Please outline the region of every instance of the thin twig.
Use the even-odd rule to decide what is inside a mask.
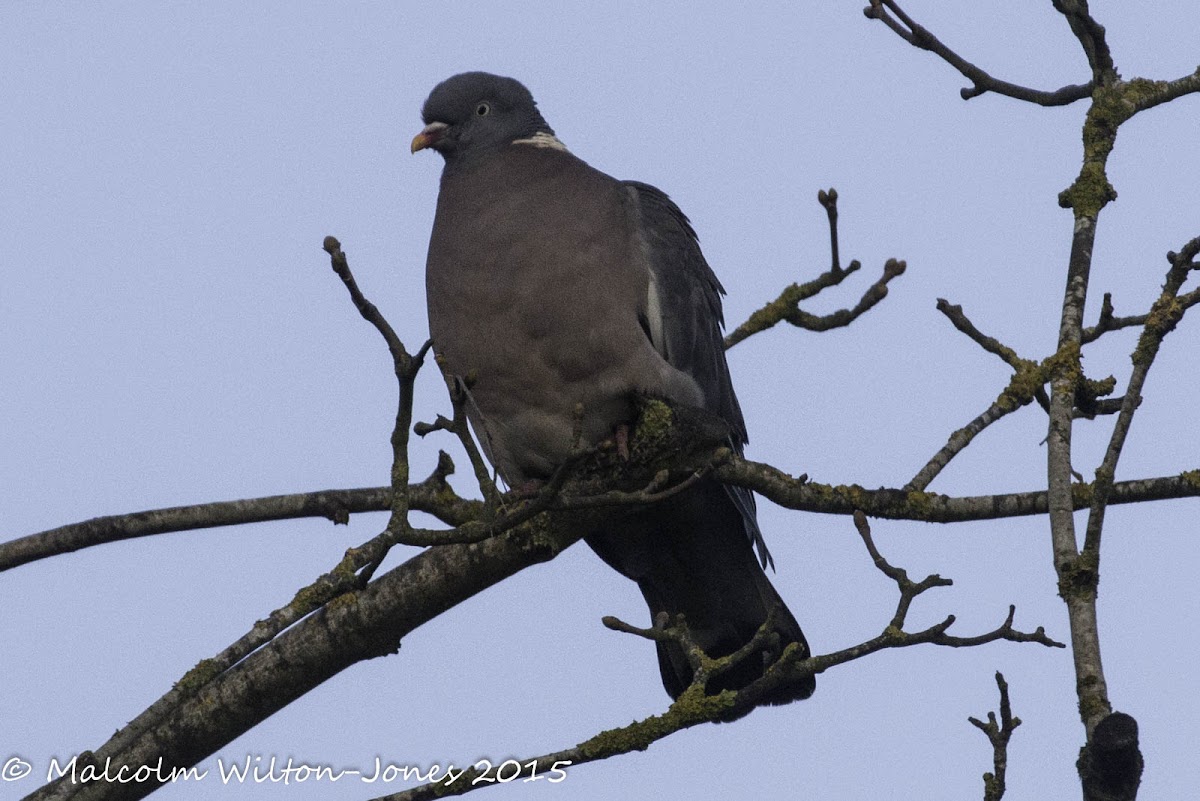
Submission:
[[[904,491],[923,491],[949,464],[962,451],[987,427],[1030,402],[1033,397],[1032,393],[1018,402],[1005,402],[1011,395],[1011,385],[1001,393],[1001,397],[965,426],[953,432],[945,444],[914,476],[904,487]]]
[[[966,335],[987,351],[999,357],[1015,370],[1018,375],[1024,373],[1027,378],[1033,378],[1032,370],[1039,367],[1039,363],[1018,356],[1014,350],[995,339],[982,333],[966,315],[960,305],[953,305],[940,297],[937,301],[937,307],[955,326],[958,330]],[[1030,384],[1033,391],[1033,398],[1038,401],[1039,405],[1048,412],[1049,408],[1049,399],[1044,387],[1045,379],[1026,382]]]
[[[880,553],[874,543],[866,515],[860,510],[856,510],[853,515],[854,524],[877,569],[897,584],[900,594],[895,613],[887,628],[899,631],[903,629],[911,603],[916,597],[931,588],[952,586],[953,581],[932,573],[920,582],[912,583],[904,569],[892,566]]]
[[[974,717],[968,717],[969,722],[984,732],[993,748],[993,771],[983,773],[983,779],[985,788],[984,801],[1001,801],[1006,789],[1007,748],[1013,732],[1021,723],[1020,719],[1012,715],[1007,682],[999,671],[994,675],[1000,694],[999,710],[1000,714],[999,722],[995,712],[988,711],[987,724]]]
[[[357,310],[381,335],[392,358],[394,371],[399,384],[399,400],[396,420],[391,438],[393,449],[392,484],[394,491],[392,502],[393,508],[393,523],[407,515],[408,503],[406,490],[408,482],[408,462],[407,453],[408,433],[411,425],[413,388],[416,377],[433,342],[426,340],[415,355],[410,355],[390,324],[374,304],[367,299],[359,288],[338,240],[332,236],[326,236],[322,248],[330,255],[332,268],[344,283]]]
[[[831,262],[830,273],[836,274],[842,271],[840,264],[837,221],[838,215],[837,204],[838,194],[835,188],[831,187],[828,191],[822,190],[818,191],[818,202],[826,209],[830,232],[830,242]]]
[[[963,58],[905,13],[894,0],[870,0],[870,5],[864,8],[864,14],[871,19],[878,19],[899,36],[913,46],[933,53],[944,60],[972,82],[972,86],[961,89],[960,94],[965,101],[990,91],[1009,97],[1043,106],[1065,105],[1090,96],[1093,87],[1091,83],[1080,85],[1068,85],[1054,91],[1042,91],[1014,84],[994,78],[982,69]]]
[[[1050,402],[1043,388],[1049,377],[1050,365],[1021,358],[1015,351],[998,340],[981,332],[967,316],[960,305],[953,305],[940,297],[935,307],[946,316],[956,328],[986,351],[998,357],[1015,371],[1009,383],[988,408],[963,427],[953,432],[944,446],[936,452],[903,488],[908,491],[923,491],[985,428],[1037,399],[1047,410]]]
[[[1100,338],[1103,334],[1129,327],[1144,325],[1146,318],[1145,314],[1122,317],[1115,316],[1112,300],[1111,293],[1105,293],[1103,297],[1102,306],[1096,326],[1084,327],[1081,338],[1082,344],[1088,344]]]
[[[390,324],[374,304],[369,302],[358,286],[338,240],[332,236],[326,236],[322,248],[330,255],[332,268],[345,284],[352,301],[362,317],[380,333],[392,358],[394,372],[398,385],[397,409],[393,429],[390,438],[393,454],[390,479],[392,490],[390,516],[384,535],[395,543],[409,527],[408,514],[410,507],[408,488],[410,473],[408,453],[416,378],[433,341],[426,340],[415,355],[410,355]],[[361,567],[359,578],[362,586],[369,582],[386,555],[388,548],[384,547],[371,554],[367,563]]]
[[[467,456],[478,485],[484,497],[486,508],[494,512],[499,504],[500,493],[492,477],[491,470],[478,448],[470,430],[466,408],[467,404],[471,402],[470,394],[469,379],[450,375],[443,369],[442,372],[451,402],[454,416],[450,421],[439,414],[435,424],[418,423],[414,428],[414,432],[423,437],[436,430],[446,430],[455,435]],[[437,358],[438,368],[443,368],[442,359]]]
[[[869,286],[855,306],[838,310],[825,315],[814,315],[799,308],[798,304],[828,286],[840,283],[845,276],[859,269],[861,264],[856,260],[838,274],[827,272],[814,281],[803,284],[793,284],[785,288],[777,298],[753,313],[748,319],[725,338],[725,345],[727,349],[752,336],[768,329],[781,322],[787,322],[799,328],[815,332],[821,332],[847,326],[886,297],[889,282],[906,271],[906,262],[894,259],[887,259],[881,277]]]
[[[747,320],[725,337],[724,343],[726,350],[751,336],[785,321],[797,327],[816,332],[847,326],[886,297],[888,283],[894,278],[904,273],[907,264],[903,261],[888,258],[880,278],[870,286],[852,309],[842,309],[826,315],[816,315],[800,310],[799,304],[827,288],[838,285],[848,276],[862,268],[859,260],[853,260],[843,269],[840,265],[837,225],[837,191],[832,188],[818,192],[818,201],[826,211],[830,230],[831,268],[811,281],[787,286],[777,298],[751,314]]]
[[[986,351],[995,355],[1001,359],[1015,370],[1019,370],[1035,363],[1017,355],[1013,349],[979,330],[975,325],[966,315],[961,305],[953,304],[942,298],[938,298],[936,302],[936,308],[951,321],[955,328],[975,342]]]

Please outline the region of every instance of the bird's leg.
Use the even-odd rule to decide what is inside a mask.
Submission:
[[[541,479],[531,478],[517,485],[513,489],[517,496],[522,499],[535,497],[546,483]]]
[[[625,423],[621,423],[616,426],[614,434],[618,456],[624,461],[629,461],[630,457],[629,444],[630,429],[629,425]]]

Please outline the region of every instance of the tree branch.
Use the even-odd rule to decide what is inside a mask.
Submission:
[[[1081,44],[1093,74],[1093,85],[1105,85],[1117,79],[1117,74],[1111,54],[1106,42],[1104,28],[1091,17],[1086,0],[1053,0],[1053,7],[1065,16],[1072,31]]]
[[[802,511],[846,515],[858,508],[876,518],[946,523],[1047,514],[1050,505],[1047,490],[975,496],[949,496],[928,492],[908,492],[902,489],[884,488],[870,490],[857,485],[832,485],[794,478],[772,466],[735,457],[713,469],[713,476],[721,481],[751,489],[782,507]],[[1123,504],[1170,499],[1200,497],[1200,469],[1171,476],[1116,482],[1109,497],[1109,504]],[[1072,510],[1089,508],[1093,485],[1085,483],[1072,484],[1069,503]]]
[[[447,387],[453,410],[453,417],[450,421],[439,414],[434,424],[417,423],[413,431],[422,437],[438,430],[444,430],[454,434],[467,455],[476,479],[485,500],[485,506],[493,512],[499,503],[499,491],[491,476],[491,471],[479,450],[469,429],[465,408],[469,398],[469,388],[464,381],[441,371]],[[442,367],[441,359],[438,359],[438,367]]]
[[[1119,412],[1101,465],[1097,468],[1082,554],[1085,563],[1099,567],[1100,544],[1108,497],[1112,487],[1118,462],[1134,415],[1142,400],[1141,392],[1146,378],[1164,339],[1180,322],[1190,305],[1180,302],[1179,292],[1193,268],[1193,261],[1200,252],[1200,236],[1185,244],[1180,253],[1170,252],[1167,257],[1171,265],[1161,294],[1152,306],[1132,356],[1133,367]],[[1194,293],[1200,297],[1200,290]]]
[[[1013,732],[1021,723],[1020,719],[1012,716],[1007,683],[1002,673],[996,672],[995,679],[1000,693],[1000,719],[998,724],[995,712],[989,712],[987,724],[974,717],[968,717],[969,722],[984,732],[993,748],[993,771],[983,774],[984,788],[984,801],[1001,801],[1006,789],[1007,747]]]
[[[1185,95],[1200,92],[1200,65],[1195,72],[1172,81],[1153,81],[1145,79],[1134,79],[1129,82],[1129,88],[1133,94],[1133,102],[1137,111],[1142,111],[1174,100]]]
[[[1057,354],[1038,362],[1022,358],[1011,348],[984,334],[970,320],[959,306],[938,298],[937,307],[959,330],[987,351],[999,357],[1015,371],[1009,383],[988,408],[965,426],[952,433],[947,442],[918,472],[903,488],[909,491],[923,491],[934,478],[988,426],[1036,399],[1048,413],[1050,405],[1044,386],[1062,361]],[[1073,416],[1093,418],[1100,414],[1115,412],[1121,404],[1099,401],[1098,397],[1112,393],[1116,380],[1110,377],[1102,381],[1095,381],[1081,377],[1076,386]],[[1114,326],[1110,304],[1107,318],[1102,310],[1101,321]]]
[[[599,525],[612,525],[614,498],[605,497],[605,507],[529,515],[519,508],[503,521],[509,531],[489,525],[478,542],[443,545],[429,549],[367,585],[365,578],[396,539],[389,529],[359,548],[350,549],[342,562],[216,657],[202,661],[167,693],[93,754],[98,761],[112,760],[113,766],[155,764],[161,756],[165,766],[185,766],[194,764],[291,701],[357,661],[394,652],[403,635],[461,601],[533,563],[549,560]],[[559,485],[567,497],[595,495],[595,487],[632,486],[637,503],[675,490],[664,486],[658,462],[669,455],[691,463],[713,458],[714,446],[727,432],[703,428],[704,418],[658,414],[654,430],[637,428],[630,459],[590,450],[577,478]],[[154,776],[149,782],[112,788],[101,785],[82,786],[61,781],[38,790],[31,798],[140,798],[154,789]],[[457,528],[449,536],[462,536]]]
[[[604,731],[576,746],[533,758],[507,760],[504,764],[510,766],[501,783],[499,765],[484,771],[469,771],[455,779],[431,783],[379,798],[374,801],[423,801],[448,795],[457,795],[560,767],[564,768],[635,751],[643,751],[657,741],[682,730],[707,722],[726,721],[748,713],[780,684],[820,672],[883,650],[929,643],[952,647],[968,647],[1001,640],[1038,643],[1050,647],[1065,647],[1045,635],[1041,627],[1031,635],[1012,628],[1013,608],[1000,628],[975,637],[954,637],[945,633],[954,621],[953,616],[921,632],[903,632],[903,621],[913,598],[932,587],[951,585],[950,581],[934,575],[914,584],[903,569],[892,567],[876,548],[865,516],[857,512],[853,522],[877,569],[896,582],[900,593],[896,614],[878,637],[834,653],[801,660],[798,648],[790,645],[760,678],[742,690],[706,695],[703,689],[708,678],[758,653],[758,640],[771,634],[770,616],[748,645],[732,655],[718,659],[709,658],[691,637],[683,619],[670,620],[663,614],[652,628],[639,628],[609,616],[603,621],[607,628],[657,642],[668,641],[679,644],[695,671],[694,681],[665,712],[617,729]]]
[[[1081,340],[1082,344],[1087,344],[1096,340],[1105,333],[1129,327],[1144,325],[1146,314],[1123,317],[1116,317],[1112,303],[1111,293],[1105,293],[1103,297],[1102,306],[1097,324],[1083,329]]]
[[[1066,86],[1054,91],[1042,91],[1014,84],[994,78],[982,69],[964,59],[906,14],[894,0],[870,0],[870,5],[864,8],[864,14],[870,19],[878,19],[912,46],[931,52],[940,57],[972,82],[972,86],[961,89],[960,94],[965,101],[990,91],[1009,97],[1043,106],[1056,106],[1069,104],[1089,96],[1092,90],[1092,84]]]
[[[130,726],[92,754],[97,763],[111,757],[114,765],[151,765],[161,757],[165,766],[193,765],[279,709],[356,662],[395,652],[403,636],[455,605],[532,564],[547,561],[581,537],[586,527],[576,513],[550,519],[546,525],[526,525],[515,531],[475,544],[430,548],[378,578],[362,590],[346,593],[286,630],[225,671],[211,677],[200,665],[202,676],[189,674],[180,684],[201,685],[166,715],[145,726]],[[158,786],[150,783],[76,785],[60,779],[29,796],[38,800],[75,798],[82,801],[142,798]]]
[[[172,508],[98,518],[19,538],[0,546],[0,569],[8,569],[36,560],[110,542],[177,531],[268,521],[389,511],[391,488],[373,488],[334,490]],[[795,477],[767,464],[714,454],[711,471],[719,480],[749,488],[785,507],[804,511],[846,515],[861,507],[872,517],[945,523],[1047,514],[1047,492],[1037,491],[975,496],[953,496],[891,488],[869,490],[857,485],[830,485],[810,481],[807,476]],[[420,484],[410,485],[411,508],[434,515],[450,525],[461,526],[478,518],[482,511],[481,501],[459,499],[437,471]],[[1200,469],[1174,475],[1115,482],[1109,498],[1110,505],[1200,497]],[[583,508],[608,502],[601,496],[562,497],[556,508]],[[1073,484],[1074,509],[1085,509],[1090,503],[1092,483]],[[633,500],[624,493],[610,497],[613,503],[622,504]],[[522,499],[510,493],[514,503]]]
[[[261,522],[324,517],[338,524],[346,524],[351,514],[391,510],[393,493],[389,486],[354,489],[330,489],[311,492],[175,507],[94,518],[14,539],[0,546],[0,572],[34,561],[102,544],[158,534]],[[455,471],[449,455],[440,452],[438,465],[427,479],[408,488],[409,504],[412,509],[430,514],[450,525],[461,525],[479,514],[481,502],[457,497],[445,478]]]
[[[861,268],[861,263],[854,259],[844,270],[839,264],[837,225],[837,192],[832,187],[827,193],[823,190],[818,193],[818,201],[826,210],[830,229],[831,251],[831,268],[811,281],[801,284],[792,284],[785,288],[777,298],[755,312],[725,338],[725,348],[730,349],[738,343],[783,321],[814,332],[820,332],[848,325],[886,297],[888,282],[905,272],[906,262],[888,258],[880,278],[868,288],[853,309],[842,309],[827,315],[814,315],[799,309],[799,303],[816,295],[826,288],[840,284],[847,276]]]

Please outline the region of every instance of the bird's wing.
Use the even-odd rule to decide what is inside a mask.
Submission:
[[[650,286],[643,327],[656,349],[670,365],[694,378],[704,396],[706,410],[720,416],[730,427],[731,445],[739,455],[749,440],[743,415],[734,392],[724,351],[722,328],[724,323],[721,299],[724,289],[702,254],[697,237],[687,217],[665,193],[650,185],[634,181],[623,181],[624,186],[636,199],[639,212],[639,233],[644,244],[650,275]],[[743,488],[729,486],[725,489],[741,514],[747,535],[754,544],[764,567],[773,563],[757,524],[753,494]]]

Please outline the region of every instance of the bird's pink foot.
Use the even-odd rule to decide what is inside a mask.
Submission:
[[[627,462],[630,458],[629,443],[630,430],[628,424],[622,423],[616,427],[614,434],[618,456],[623,460]]]
[[[529,498],[537,495],[541,489],[545,482],[538,479],[528,479],[513,488],[518,497],[523,498]]]

